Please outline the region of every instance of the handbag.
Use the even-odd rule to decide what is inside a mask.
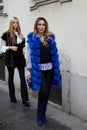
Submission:
[[[4,59],[6,55],[6,50],[7,52],[6,47],[3,47],[0,51],[0,57],[2,57]]]
[[[32,82],[30,77],[28,80],[27,78],[27,83],[30,89],[31,88],[33,91],[33,87]]]
[[[7,49],[7,46],[5,46],[1,49],[0,53],[0,57],[4,60],[5,65],[12,67],[15,67],[14,59],[13,56],[12,51]],[[8,47],[10,45],[10,41],[8,37],[8,33],[7,32],[7,37]]]
[[[7,47],[8,46],[3,46],[3,49],[1,46],[0,53],[0,58],[1,56],[4,60],[7,54],[7,50],[8,52]],[[7,41],[9,44],[8,33],[7,35]]]
[[[2,59],[6,59],[5,58],[6,53],[4,53],[0,52],[0,56]]]

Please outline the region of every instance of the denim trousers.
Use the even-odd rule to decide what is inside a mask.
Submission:
[[[46,117],[47,103],[48,105],[48,103],[50,92],[52,84],[53,73],[53,69],[45,71],[42,71],[42,85],[40,90],[38,94],[38,100],[37,115],[37,122],[40,120],[44,120],[42,119]]]

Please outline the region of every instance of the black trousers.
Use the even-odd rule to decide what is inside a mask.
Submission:
[[[52,68],[51,70],[43,71],[42,72],[42,85],[38,95],[38,101],[37,116],[37,121],[40,120],[41,120],[47,116],[45,115],[46,113],[47,106],[49,97],[52,84],[53,72]]]
[[[25,73],[24,75],[25,72],[24,67],[17,67],[19,73],[20,81],[20,88],[22,101],[24,104],[27,100],[28,102],[28,94],[26,82],[25,77]],[[14,72],[15,68],[9,67],[7,67],[8,71],[8,85],[9,89],[10,101],[15,101],[16,100],[15,91],[14,78]]]

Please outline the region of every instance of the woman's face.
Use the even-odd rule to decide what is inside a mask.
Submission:
[[[15,18],[13,21],[13,29],[17,29],[18,27],[18,22]]]
[[[39,34],[43,34],[45,31],[45,21],[44,20],[40,20],[37,25],[37,30]]]

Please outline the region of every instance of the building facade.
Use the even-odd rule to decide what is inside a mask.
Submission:
[[[20,21],[22,28],[22,30],[25,36],[26,37],[28,33],[29,32],[33,31],[33,25],[35,21],[35,20],[38,16],[42,16],[46,18],[48,20],[49,24],[49,29],[56,35],[56,39],[57,45],[59,49],[60,58],[62,71],[62,82],[63,80],[62,89],[62,93],[61,95],[62,103],[61,105],[59,104],[60,109],[64,111],[87,121],[87,100],[86,102],[87,96],[87,59],[86,61],[87,52],[86,47],[87,49],[87,25],[86,27],[87,21],[87,17],[86,13],[87,9],[87,0],[47,0],[49,1],[43,0],[26,0],[28,1],[22,0],[14,0],[16,1],[8,0],[0,0],[0,35],[1,37],[2,33],[8,29],[8,24],[10,19],[14,16],[18,17]],[[7,81],[7,72],[5,69],[5,81]],[[15,76],[15,80],[19,83],[18,79],[17,81],[17,76]],[[18,73],[14,74],[17,75],[17,74]]]

